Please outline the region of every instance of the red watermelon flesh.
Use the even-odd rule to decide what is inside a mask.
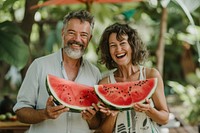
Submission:
[[[73,82],[73,81],[66,80],[53,75],[48,74],[47,77],[47,84],[46,82],[48,93],[54,97],[54,101],[58,104],[60,104],[65,105],[65,106],[70,108],[73,111],[80,111],[92,106],[92,102],[93,103],[97,104],[99,100],[98,99],[97,95],[95,94],[94,89],[92,86],[89,86]]]
[[[151,97],[151,96],[154,92],[157,86],[157,78],[153,78],[149,79],[130,82],[122,82],[105,84],[99,85],[95,85],[95,91],[98,96],[103,102],[112,107],[115,109],[125,109],[132,108],[133,104],[139,102],[141,103],[145,101],[145,99]]]

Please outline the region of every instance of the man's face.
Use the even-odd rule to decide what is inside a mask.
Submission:
[[[85,50],[86,49],[91,38],[91,30],[90,23],[86,21],[82,22],[78,19],[71,19],[65,27],[63,28],[62,33],[64,49],[65,53],[70,57],[74,59],[78,59],[79,58],[84,54]]]

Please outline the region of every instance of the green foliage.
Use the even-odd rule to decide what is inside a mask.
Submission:
[[[48,35],[47,40],[46,38],[44,49],[46,54],[48,54],[54,52],[54,46],[57,46],[58,48],[62,47],[61,44],[62,46],[61,37],[61,32],[62,26],[63,26],[61,21],[58,21],[57,25],[56,25],[55,29],[51,29],[51,30]]]
[[[181,74],[183,73],[181,67],[180,69],[181,65],[180,67],[181,61],[180,61],[182,50],[182,45],[176,40],[172,39],[173,44],[171,45],[166,45],[165,48],[164,67],[165,65],[164,70],[164,75],[163,75],[165,79],[180,82],[184,81],[184,76]]]
[[[191,124],[199,124],[200,120],[200,101],[199,96],[200,98],[200,77],[198,76],[200,72],[198,71],[197,70],[197,74],[192,74],[192,77],[190,74],[189,77],[190,81],[195,81],[197,82],[189,83],[187,84],[189,85],[185,85],[185,86],[177,82],[171,81],[168,82],[168,85],[173,88],[173,89],[178,95],[180,99],[181,100],[184,102],[182,103],[188,107],[189,107],[185,113],[186,113],[186,115],[185,119]]]
[[[13,4],[14,3],[19,0],[6,0],[3,4],[2,9],[4,10],[10,8]]]
[[[29,58],[29,50],[27,46],[22,39],[20,35],[25,35],[20,29],[18,26],[13,23],[9,21],[4,21],[6,22],[0,23],[0,60],[7,62],[7,63],[15,66],[19,69],[21,69],[26,65]]]

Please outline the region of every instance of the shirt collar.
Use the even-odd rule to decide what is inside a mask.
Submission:
[[[63,77],[66,78],[67,77],[63,66],[63,60],[62,51],[62,47],[59,51],[58,57],[59,55],[59,61],[61,66],[62,74],[63,72]],[[81,64],[79,72],[81,70],[85,63],[85,60],[82,56],[81,59]]]

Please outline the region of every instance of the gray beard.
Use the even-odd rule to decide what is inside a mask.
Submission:
[[[65,53],[71,58],[74,59],[78,59],[82,57],[84,53],[84,49],[78,50],[71,49],[68,45],[63,48]]]

